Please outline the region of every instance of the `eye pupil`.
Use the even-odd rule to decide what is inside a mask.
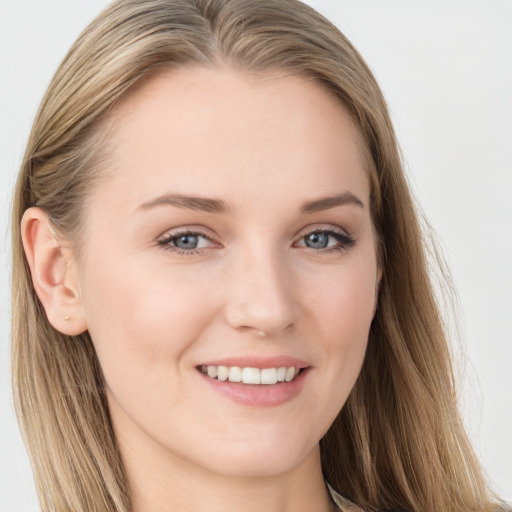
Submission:
[[[198,236],[194,235],[183,235],[174,239],[174,245],[177,247],[184,249],[193,249],[197,247],[198,243]]]
[[[318,249],[327,248],[329,240],[329,235],[319,232],[315,232],[311,233],[305,237],[305,243],[308,247]]]

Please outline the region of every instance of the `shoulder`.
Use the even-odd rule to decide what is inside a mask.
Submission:
[[[332,488],[328,482],[326,482],[327,487],[333,501],[337,506],[341,512],[366,512],[360,507],[359,507],[338,493]],[[492,509],[492,512],[512,512],[512,508],[508,503],[502,502],[498,505]],[[388,510],[385,512],[408,512],[403,509],[393,509],[392,510]]]

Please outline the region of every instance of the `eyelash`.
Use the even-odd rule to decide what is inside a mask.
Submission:
[[[315,233],[320,233],[331,237],[335,239],[338,243],[338,245],[320,249],[310,248],[310,249],[319,253],[342,252],[347,250],[351,248],[355,245],[355,239],[342,230],[338,230],[334,228],[324,229],[326,228],[312,228],[300,237],[301,242],[307,237]]]
[[[302,241],[307,237],[315,233],[319,233],[334,238],[339,244],[318,249],[309,247],[304,244],[299,246],[308,248],[318,253],[342,252],[354,247],[356,240],[342,230],[319,228],[312,228],[301,236],[299,240]],[[212,242],[212,239],[207,235],[199,231],[189,230],[185,229],[183,230],[170,233],[158,240],[158,246],[179,256],[190,256],[202,254],[204,250],[209,248],[182,249],[178,247],[171,245],[172,242],[183,236],[193,236],[200,237]]]
[[[180,256],[190,256],[194,255],[201,254],[205,248],[184,249],[171,245],[171,242],[181,237],[186,236],[193,236],[200,237],[212,242],[212,239],[204,233],[197,231],[184,229],[181,231],[177,231],[170,233],[166,235],[158,241],[158,245],[164,249],[173,253]]]

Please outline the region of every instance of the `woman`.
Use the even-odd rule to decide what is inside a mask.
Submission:
[[[495,510],[459,419],[446,341],[427,273],[421,236],[384,101],[368,68],[344,36],[310,8],[292,1],[189,1],[124,1],[113,4],[79,37],[50,85],[35,122],[18,181],[14,210],[13,355],[16,400],[44,510],[314,510],[354,510]]]

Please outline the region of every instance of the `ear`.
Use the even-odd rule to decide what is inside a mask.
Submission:
[[[77,271],[73,258],[72,250],[64,247],[60,244],[47,214],[41,208],[31,207],[24,214],[21,225],[21,232],[24,249],[31,273],[34,288],[42,304],[51,325],[57,330],[66,335],[77,335],[87,330],[87,324],[79,292],[79,287],[76,278]]]

